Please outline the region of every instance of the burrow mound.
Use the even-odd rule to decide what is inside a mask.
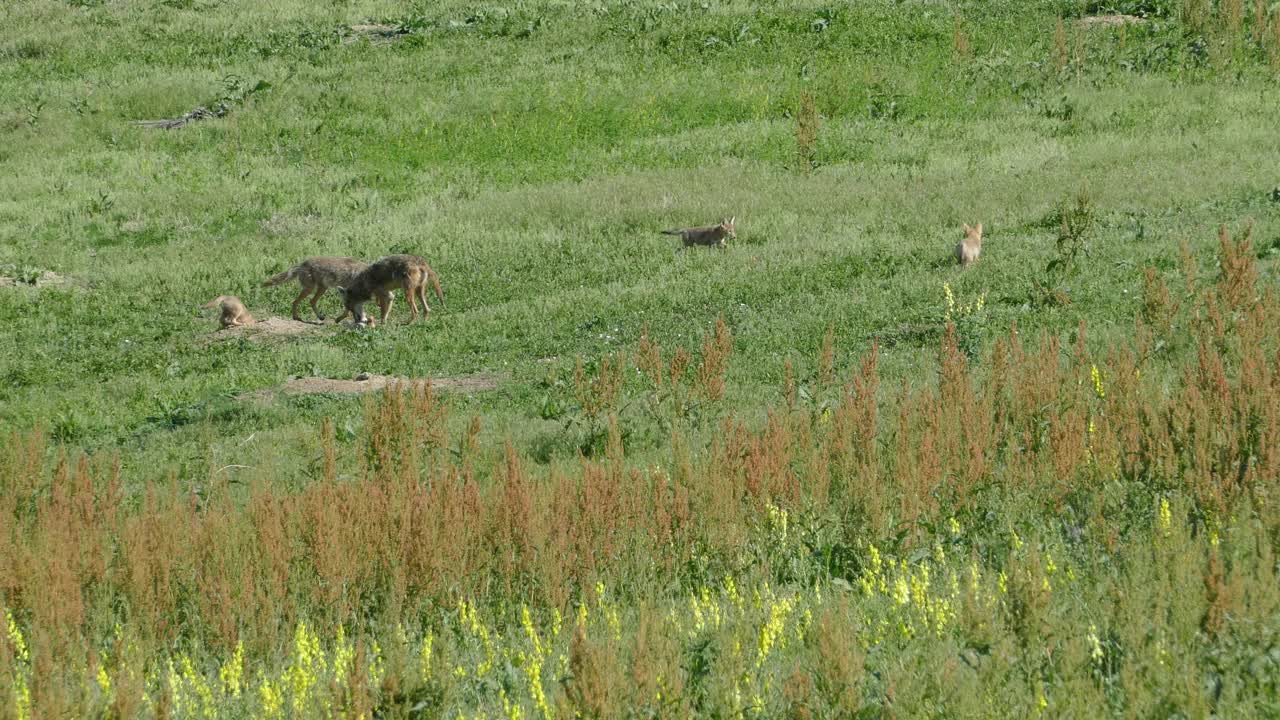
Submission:
[[[362,373],[349,380],[314,377],[290,379],[277,388],[260,390],[242,395],[239,399],[269,402],[279,395],[291,396],[321,394],[360,394],[378,391],[396,383],[407,387],[417,383],[430,383],[433,391],[451,393],[473,393],[497,389],[503,377],[494,373],[480,373],[461,375],[414,378]]]
[[[12,265],[0,265],[0,288],[41,288],[71,286],[77,284],[67,276],[54,272],[40,269],[22,268]]]
[[[257,342],[266,342],[274,339],[292,337],[315,332],[326,326],[320,324],[281,317],[268,317],[249,325],[237,326],[215,330],[202,340],[202,344],[206,344],[239,338]]]
[[[409,30],[402,25],[397,24],[375,23],[370,22],[350,25],[346,29],[343,39],[344,43],[352,43],[364,39],[374,42],[391,42],[399,39],[409,34]]]
[[[1140,24],[1146,22],[1145,18],[1137,16],[1120,14],[1106,14],[1102,15],[1096,15],[1086,16],[1079,19],[1078,23],[1082,28],[1107,27],[1117,27],[1132,24]]]

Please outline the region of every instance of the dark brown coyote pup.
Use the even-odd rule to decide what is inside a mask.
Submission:
[[[728,239],[736,239],[735,224],[736,216],[722,220],[718,225],[691,228],[675,229],[660,231],[664,234],[680,236],[684,248],[696,245],[701,246],[710,246],[726,248]]]
[[[317,301],[329,288],[347,285],[351,283],[355,276],[368,267],[366,263],[349,257],[314,257],[270,278],[263,283],[263,288],[282,284],[296,278],[302,287],[301,292],[292,303],[291,313],[294,320],[301,321],[299,314],[299,303],[314,291],[314,295],[310,299],[310,304],[318,321],[323,322],[325,318],[317,306]]]
[[[983,225],[979,222],[974,228],[965,223],[963,224],[964,238],[956,247],[955,254],[957,261],[960,265],[966,267],[979,259],[982,247],[983,233]]]
[[[421,299],[425,315],[431,312],[426,299],[426,284],[430,282],[438,299],[444,304],[443,292],[437,275],[421,257],[410,255],[393,255],[379,259],[357,275],[346,287],[338,286],[338,291],[342,298],[345,311],[335,322],[339,322],[351,313],[358,324],[369,320],[363,312],[363,304],[370,299],[375,299],[381,310],[380,322],[386,323],[393,301],[393,290],[398,287],[403,288],[410,307],[411,317],[408,324],[418,319],[417,298]]]
[[[237,296],[218,296],[201,307],[206,308],[221,308],[220,321],[222,329],[252,324],[256,322]]]

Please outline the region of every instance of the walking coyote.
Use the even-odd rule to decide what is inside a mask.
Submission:
[[[220,322],[223,329],[233,327],[254,324],[255,320],[237,296],[218,296],[201,307],[206,308],[221,308]]]
[[[344,305],[344,311],[336,322],[343,320],[350,313],[358,324],[370,319],[365,316],[362,304],[372,298],[377,302],[381,311],[380,322],[385,323],[389,315],[393,300],[393,292],[396,287],[403,288],[410,307],[411,316],[409,324],[418,318],[417,298],[421,299],[425,315],[431,312],[426,296],[426,284],[430,282],[438,299],[444,305],[443,292],[437,275],[421,257],[410,255],[391,255],[378,260],[354,277],[348,286],[337,288]]]
[[[696,245],[705,246],[727,247],[727,239],[736,239],[735,224],[736,216],[722,220],[718,225],[690,228],[663,230],[662,234],[673,235],[681,237],[684,248]]]
[[[964,238],[956,247],[955,254],[958,263],[963,266],[967,266],[978,260],[981,252],[983,229],[982,223],[978,223],[975,227],[971,227],[967,224],[963,224]]]
[[[292,303],[291,312],[293,320],[301,321],[298,308],[301,301],[314,291],[314,295],[310,299],[310,304],[318,321],[323,322],[325,318],[317,306],[317,301],[329,288],[347,285],[362,271],[366,268],[367,264],[350,257],[313,257],[263,282],[263,288],[282,284],[296,278],[301,286],[302,290]]]

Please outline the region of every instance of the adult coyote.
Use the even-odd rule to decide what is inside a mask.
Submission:
[[[736,216],[722,220],[718,225],[689,228],[662,230],[662,234],[680,236],[685,248],[696,245],[707,246],[726,247],[728,239],[736,239],[735,224]]]
[[[362,304],[372,298],[377,302],[381,311],[380,322],[385,323],[389,315],[393,300],[393,290],[398,287],[403,288],[410,307],[411,317],[409,323],[413,322],[419,317],[417,299],[421,299],[425,315],[431,312],[426,299],[426,284],[430,282],[438,299],[444,304],[443,292],[437,275],[421,257],[410,255],[391,255],[378,260],[354,277],[348,286],[337,288],[344,305],[344,312],[335,322],[340,322],[350,313],[359,324],[367,321]]]
[[[292,303],[291,314],[294,320],[301,321],[299,314],[299,303],[311,293],[310,304],[318,321],[323,322],[325,318],[317,306],[317,301],[329,288],[347,285],[362,271],[369,266],[365,263],[350,257],[316,257],[307,259],[295,266],[270,278],[263,283],[263,288],[282,284],[296,278],[301,286],[301,292]]]

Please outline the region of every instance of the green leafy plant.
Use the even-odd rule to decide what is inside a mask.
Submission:
[[[42,97],[36,97],[29,101],[23,108],[26,124],[30,127],[36,127],[39,123],[41,113],[48,102]]]
[[[1034,280],[1034,299],[1039,305],[1065,305],[1071,302],[1070,288],[1065,284],[1079,272],[1081,259],[1088,256],[1091,242],[1095,234],[1097,222],[1091,198],[1086,187],[1081,189],[1072,200],[1063,202],[1052,217],[1058,227],[1054,257],[1047,263],[1039,277]]]
[[[986,323],[986,292],[982,293],[967,302],[957,299],[949,283],[943,283],[944,299],[943,322],[955,326],[956,346],[969,357],[976,356],[984,344]]]
[[[797,163],[800,169],[807,174],[817,167],[817,142],[821,122],[813,94],[807,90],[800,94],[799,104],[795,117],[795,132]]]

